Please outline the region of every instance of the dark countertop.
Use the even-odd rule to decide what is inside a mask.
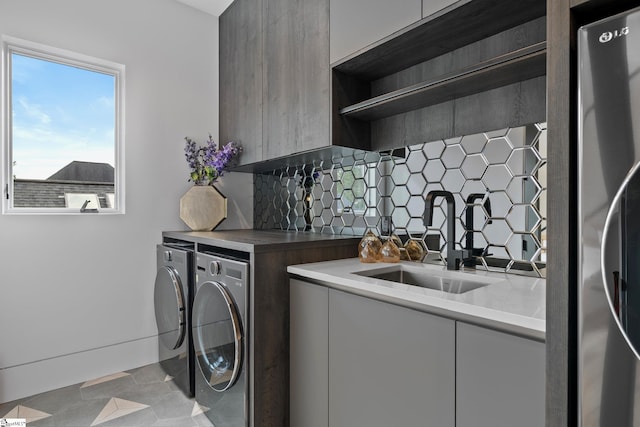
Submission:
[[[166,231],[162,233],[163,239],[174,239],[246,252],[253,253],[267,252],[285,248],[289,250],[297,248],[330,246],[334,246],[341,241],[346,245],[353,245],[353,255],[357,257],[357,245],[362,236],[354,236],[325,234],[297,231],[238,229],[240,230],[200,231]]]

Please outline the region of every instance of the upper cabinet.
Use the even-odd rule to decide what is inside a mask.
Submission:
[[[329,7],[328,0],[264,0],[264,63],[263,160],[272,159],[330,145],[330,129],[329,125],[330,113],[330,72],[328,64],[329,48]]]
[[[220,141],[224,143],[231,141],[237,141],[243,145],[242,163],[247,164],[263,160],[263,143],[262,110],[263,88],[263,61],[262,0],[235,0],[220,17],[219,22],[220,67],[219,65],[220,93]]]
[[[454,3],[424,1],[425,17],[385,38],[333,64],[332,78],[333,144],[346,145],[364,141],[373,150],[387,149],[500,128],[517,126],[546,119],[546,44],[546,2],[542,0],[460,0]]]
[[[350,55],[375,42],[386,37],[403,28],[421,19],[422,7],[421,0],[397,0],[393,1],[383,0],[330,0],[330,63]],[[424,0],[427,4],[430,0]]]
[[[341,59],[356,53],[362,49],[379,41],[408,26],[453,4],[457,0],[398,0],[391,2],[387,0],[330,0],[330,62],[333,63]]]
[[[546,37],[546,0],[400,0],[393,2],[382,0],[235,0],[220,18],[220,141],[238,141],[245,148],[238,171],[260,172],[340,157],[358,150],[377,151],[546,120]]]
[[[422,19],[433,14],[448,6],[454,4],[457,0],[422,0]]]
[[[257,172],[279,167],[288,162],[293,162],[291,155],[330,146],[330,76],[329,53],[329,0],[235,0],[220,18],[220,138],[222,142],[234,140],[242,144],[244,151],[240,159],[239,171]]]

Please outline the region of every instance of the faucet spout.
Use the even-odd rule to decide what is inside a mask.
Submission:
[[[448,210],[447,217],[451,219],[451,215],[455,215],[455,200],[453,195],[451,192],[442,190],[433,190],[428,193],[425,200],[425,209],[423,219],[424,224],[426,227],[431,226],[433,222],[433,218],[434,202],[437,197],[444,197],[447,203]]]
[[[466,204],[467,204],[465,216],[465,226],[466,230],[465,237],[465,249],[469,251],[471,255],[471,259],[465,262],[465,266],[471,267],[475,267],[476,261],[472,258],[475,256],[480,256],[484,253],[485,249],[479,250],[475,250],[474,245],[474,207],[473,205],[475,201],[485,198],[485,194],[481,193],[472,193],[467,197]],[[487,195],[484,204],[484,208],[488,217],[488,223],[491,223],[491,216],[492,216],[490,199]]]
[[[431,226],[433,222],[433,212],[435,199],[439,197],[443,197],[447,204],[447,269],[452,270],[459,270],[460,264],[468,255],[466,250],[455,250],[455,241],[456,237],[455,230],[456,217],[455,212],[455,198],[451,192],[443,190],[433,190],[428,193],[425,200],[425,210],[423,220],[425,227]]]

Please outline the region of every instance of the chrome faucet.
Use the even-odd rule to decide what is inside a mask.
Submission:
[[[465,226],[466,230],[465,243],[465,249],[469,251],[471,256],[469,259],[465,260],[464,265],[467,267],[475,267],[476,263],[475,258],[477,256],[482,256],[486,255],[486,248],[480,249],[474,249],[474,234],[473,230],[474,224],[474,201],[484,199],[486,194],[480,193],[472,193],[467,197],[466,204],[467,204],[465,216]],[[491,224],[491,219],[492,214],[491,209],[491,204],[488,195],[484,203],[484,208],[488,217],[487,223]]]
[[[447,268],[449,270],[459,270],[460,264],[471,256],[470,250],[455,250],[455,241],[456,237],[455,230],[456,217],[455,212],[455,198],[451,192],[443,190],[433,190],[428,193],[425,200],[425,208],[423,220],[425,227],[432,226],[433,216],[434,202],[437,197],[444,197],[447,204]]]

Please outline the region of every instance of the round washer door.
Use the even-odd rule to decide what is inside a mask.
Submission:
[[[181,280],[176,270],[168,266],[164,266],[159,269],[156,276],[154,295],[155,314],[159,335],[159,341],[162,346],[171,350],[176,349],[181,346],[184,340],[186,327],[185,320],[185,302]]]
[[[240,372],[242,357],[242,331],[237,310],[231,296],[224,286],[216,282],[206,282],[201,285],[196,294],[193,306],[193,339],[195,352],[198,365],[205,379],[215,391],[222,392],[233,386]]]

